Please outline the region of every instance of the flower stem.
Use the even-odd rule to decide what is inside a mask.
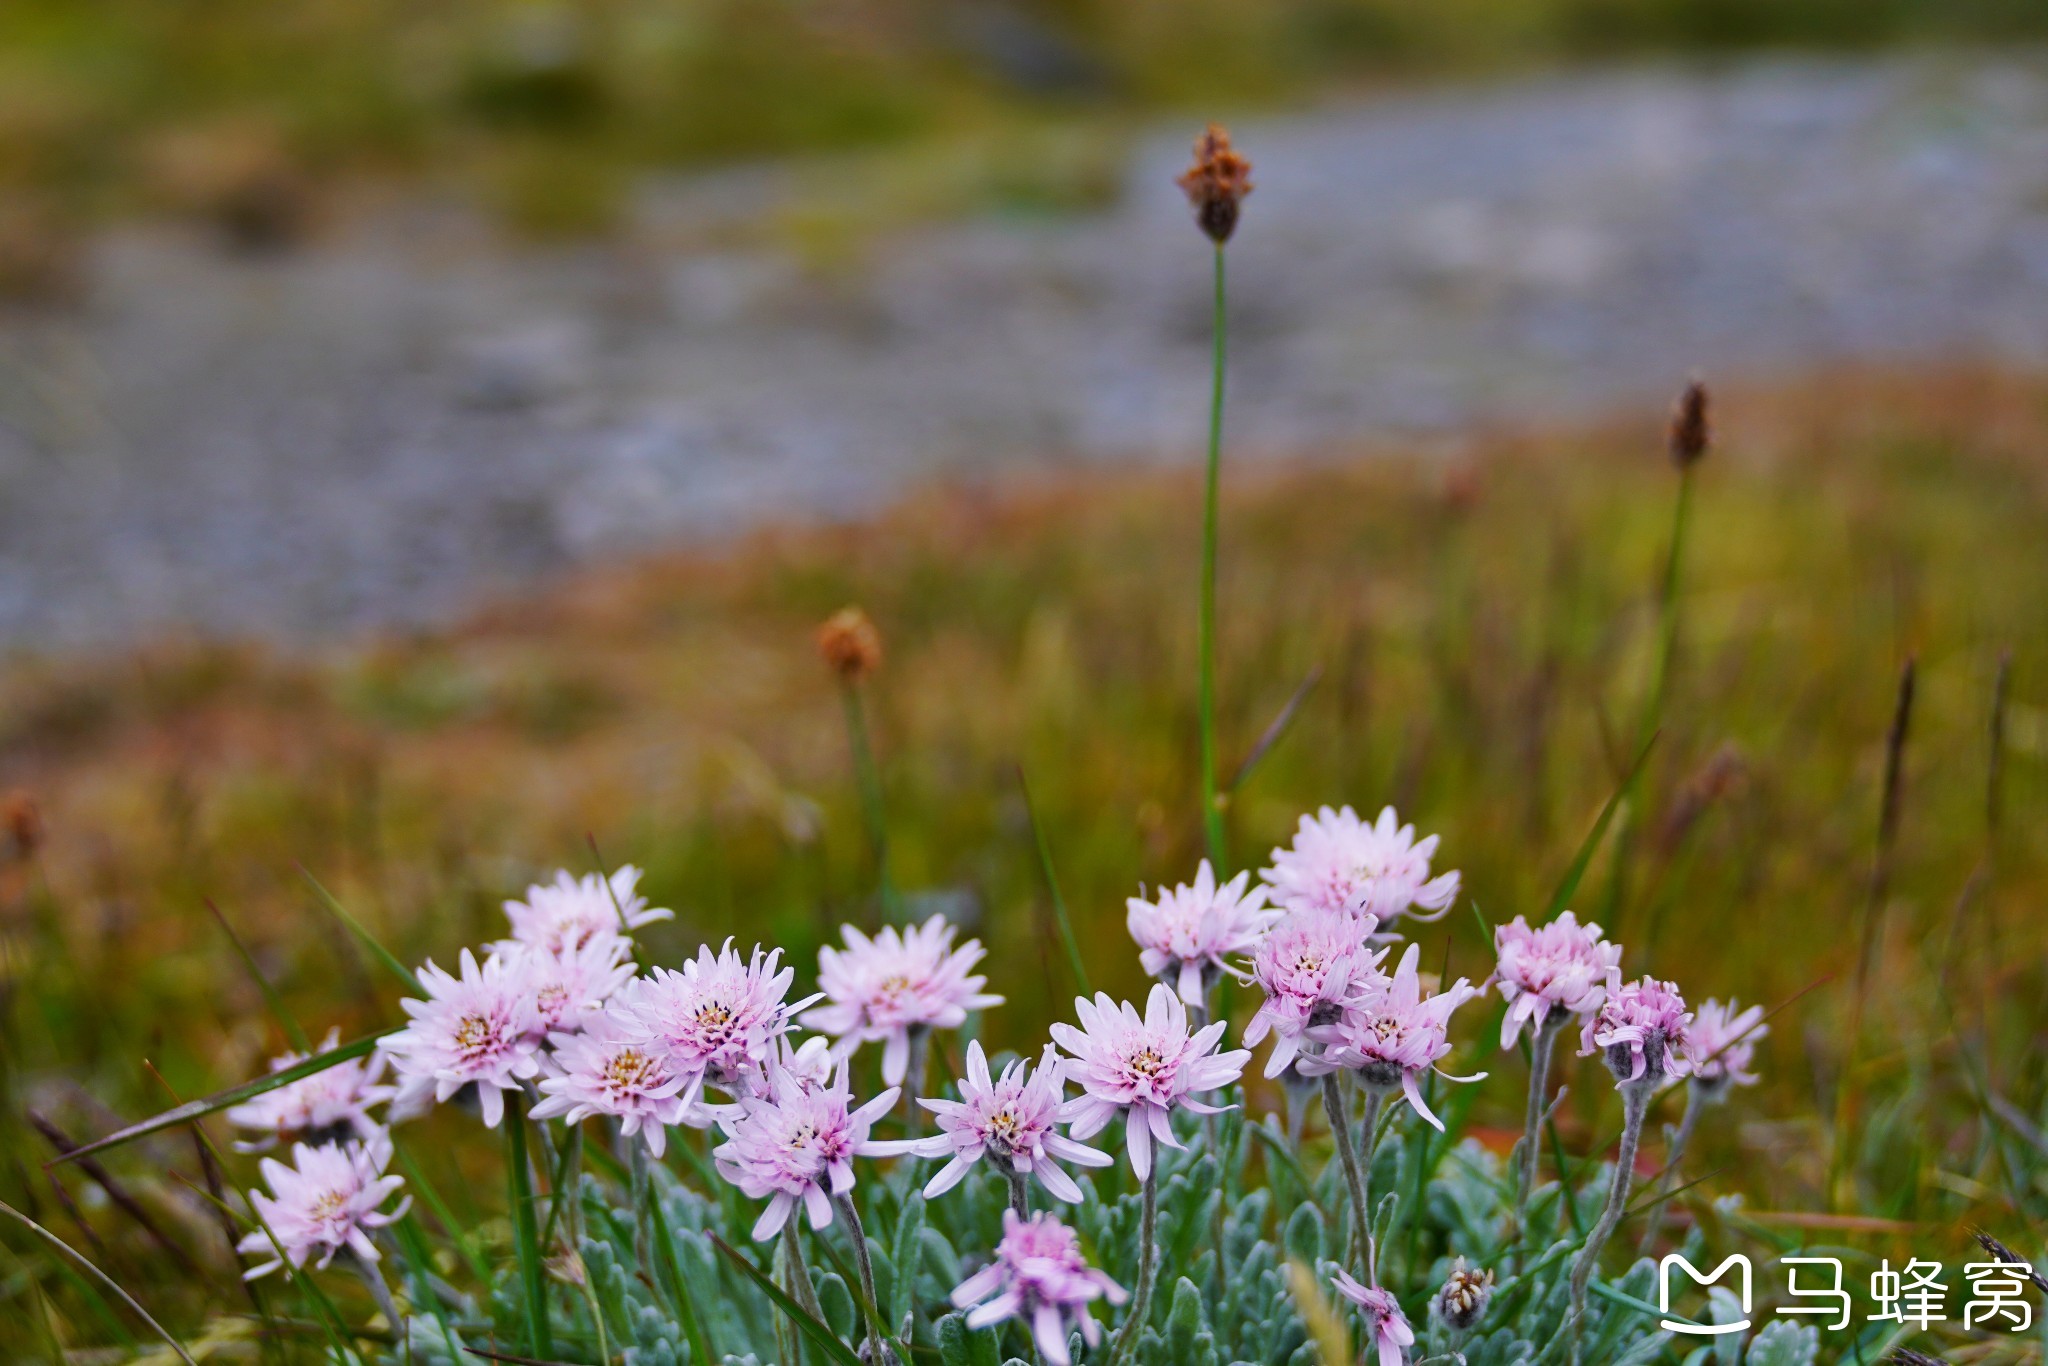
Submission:
[[[1208,433],[1198,647],[1200,672],[1199,695],[1201,786],[1204,826],[1209,856],[1219,879],[1229,872],[1217,771],[1215,651],[1217,554],[1219,531],[1221,449],[1226,357],[1225,258],[1223,243],[1217,242],[1214,249],[1212,389]]]
[[[1010,1194],[1010,1207],[1016,1214],[1019,1220],[1029,1219],[1029,1179],[1026,1174],[1018,1171],[1012,1166],[1006,1165],[1003,1170],[1008,1182]]]
[[[863,1316],[866,1324],[870,1366],[881,1366],[890,1359],[884,1355],[882,1339],[883,1329],[879,1319],[880,1309],[863,1227],[855,1205],[850,1195],[836,1195],[832,1198],[840,1213],[847,1221],[863,1293]]]
[[[1567,1015],[1553,1009],[1546,1013],[1536,1030],[1531,1052],[1531,1076],[1525,1115],[1524,1135],[1519,1151],[1514,1225],[1518,1235],[1525,1229],[1527,1207],[1537,1179],[1540,1155],[1540,1127],[1548,1102],[1548,1079],[1556,1041]]]
[[[624,1140],[628,1147],[632,1205],[635,1219],[635,1253],[638,1266],[652,1278],[654,1272],[654,1264],[651,1253],[652,1234],[651,1227],[649,1154],[646,1143],[636,1138]]]
[[[1621,1089],[1624,1105],[1624,1124],[1615,1168],[1601,1216],[1589,1235],[1574,1265],[1570,1281],[1571,1301],[1570,1321],[1573,1337],[1573,1361],[1578,1361],[1588,1285],[1604,1245],[1619,1222],[1625,1209],[1632,1184],[1635,1160],[1650,1093],[1650,1086],[1638,1083],[1624,1085]]]
[[[524,1092],[515,1089],[505,1093],[505,1110],[502,1120],[506,1133],[511,1205],[522,1283],[528,1349],[539,1358],[552,1357],[553,1349],[546,1297],[545,1275],[534,1209],[534,1197],[528,1159]]]
[[[1678,1126],[1672,1137],[1663,1172],[1658,1179],[1656,1197],[1647,1213],[1646,1226],[1639,1250],[1647,1255],[1664,1223],[1666,1198],[1683,1155],[1698,1123],[1704,1104],[1701,1091],[1696,1085],[1688,1085],[1686,1104]]]
[[[1157,1195],[1158,1169],[1156,1163],[1149,1171],[1144,1181],[1140,1241],[1140,1265],[1137,1285],[1134,1292],[1131,1309],[1106,1358],[1107,1366],[1115,1366],[1135,1342],[1146,1320],[1156,1271]]]
[[[854,682],[842,683],[842,695],[851,750],[864,818],[876,865],[879,899],[885,920],[896,919],[897,900],[891,872],[883,790],[879,767],[874,754],[859,688]]]
[[[1372,1268],[1369,1181],[1369,1167],[1361,1168],[1359,1143],[1352,1133],[1348,1111],[1337,1072],[1325,1074],[1323,1081],[1324,1104],[1350,1192],[1354,1215],[1349,1259],[1371,1279]],[[1371,1151],[1371,1139],[1383,1097],[1368,1090],[1365,1123],[1367,1162]]]
[[[402,1342],[409,1338],[409,1324],[399,1313],[389,1289],[377,1264],[350,1253],[347,1260],[351,1263],[387,1322],[388,1329]]]
[[[788,1283],[788,1288],[800,1307],[820,1323],[826,1322],[801,1249],[801,1219],[792,1215],[781,1237],[784,1260],[784,1274]],[[778,1348],[794,1362],[798,1360],[804,1338],[778,1314],[776,1321]],[[786,1347],[781,1341],[785,1327],[791,1329],[790,1337]]]
[[[908,1055],[903,1086],[903,1098],[906,1107],[905,1124],[906,1136],[912,1140],[921,1137],[922,1108],[917,1102],[925,1087],[931,1041],[931,1030],[922,1026],[913,1026],[908,1029]]]

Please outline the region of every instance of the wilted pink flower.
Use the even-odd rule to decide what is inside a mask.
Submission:
[[[794,977],[793,969],[778,968],[780,949],[765,954],[757,945],[750,959],[741,959],[729,938],[715,957],[706,945],[677,972],[659,968],[627,985],[616,1004],[622,1022],[664,1051],[670,1071],[686,1080],[686,1095],[693,1104],[702,1086],[709,1083],[736,1095],[756,1085],[775,1056],[776,1041],[789,1030],[791,1017],[816,998],[786,1004],[785,998]]]
[[[384,1054],[374,1053],[367,1057],[345,1061],[229,1108],[224,1116],[231,1125],[265,1134],[264,1139],[235,1145],[242,1152],[259,1151],[279,1141],[307,1141],[316,1144],[352,1136],[366,1140],[380,1129],[369,1117],[368,1108],[391,1098],[397,1088],[378,1084],[389,1061]],[[288,1052],[271,1061],[273,1074],[304,1061],[311,1055]],[[324,1053],[338,1046],[339,1030],[330,1030],[315,1052]]]
[[[666,1054],[636,1031],[624,1027],[616,1013],[606,1012],[586,1019],[583,1032],[552,1034],[551,1073],[537,1083],[544,1097],[529,1113],[538,1120],[560,1116],[572,1126],[595,1114],[617,1119],[622,1136],[641,1134],[650,1153],[659,1159],[664,1153],[667,1128],[689,1122],[692,1117],[685,1078],[672,1071]],[[696,1128],[709,1121],[699,1113]]]
[[[933,1159],[952,1159],[923,1188],[927,1200],[953,1188],[985,1154],[1001,1168],[1036,1178],[1054,1198],[1073,1204],[1083,1199],[1080,1187],[1056,1163],[1056,1159],[1091,1167],[1109,1166],[1111,1157],[1061,1135],[1054,1129],[1064,1098],[1063,1062],[1048,1044],[1034,1073],[1021,1058],[1009,1064],[999,1078],[992,1078],[979,1040],[968,1044],[965,1076],[959,1081],[960,1102],[920,1098],[918,1104],[938,1116],[939,1134],[920,1140],[900,1140],[869,1145],[877,1155],[910,1154]]]
[[[1675,985],[1646,976],[1623,986],[1618,967],[1609,970],[1605,1002],[1583,1025],[1581,1057],[1604,1050],[1606,1063],[1621,1084],[1661,1082],[1665,1077],[1683,1077],[1687,1070],[1688,1031],[1692,1018]]]
[[[1734,999],[1724,1004],[1709,998],[1698,1008],[1687,1032],[1687,1051],[1695,1084],[1714,1092],[1730,1084],[1753,1085],[1759,1078],[1747,1070],[1754,1056],[1755,1043],[1769,1032],[1763,1021],[1763,1008],[1757,1005],[1738,1011]]]
[[[1312,1027],[1307,1036],[1325,1045],[1322,1054],[1302,1057],[1297,1064],[1305,1074],[1320,1075],[1340,1068],[1356,1071],[1364,1085],[1384,1092],[1398,1085],[1415,1111],[1440,1131],[1444,1127],[1423,1100],[1417,1079],[1452,1050],[1447,1038],[1447,1020],[1457,1008],[1480,993],[1463,978],[1438,993],[1425,995],[1418,970],[1419,945],[1409,944],[1390,982],[1345,1008],[1334,1024]],[[1463,1078],[1439,1072],[1453,1081],[1477,1081],[1486,1074]]]
[[[404,999],[399,1005],[412,1019],[406,1027],[380,1041],[378,1047],[390,1056],[401,1083],[393,1108],[412,1110],[428,1096],[441,1103],[473,1083],[486,1127],[496,1127],[503,1112],[503,1092],[538,1074],[538,1015],[521,976],[494,953],[480,967],[467,947],[461,951],[461,977],[451,976],[429,961],[418,975],[429,999]]]
[[[1519,914],[1512,922],[1496,927],[1495,938],[1498,963],[1493,979],[1508,1007],[1503,1021],[1501,1047],[1510,1048],[1526,1024],[1532,1034],[1552,1015],[1587,1015],[1597,1011],[1604,997],[1607,975],[1619,966],[1623,950],[1619,944],[1603,942],[1601,927],[1596,924],[1579,925],[1573,912],[1566,910],[1553,921],[1532,930]]]
[[[534,1003],[536,1037],[579,1029],[634,977],[628,942],[616,936],[594,936],[581,944],[551,951],[522,945],[505,954],[509,968]]]
[[[819,985],[828,1003],[808,1012],[801,1021],[806,1027],[835,1036],[841,1055],[850,1055],[862,1042],[884,1042],[882,1073],[885,1084],[898,1085],[907,1073],[912,1029],[958,1028],[969,1011],[1002,1003],[1003,997],[980,992],[987,979],[970,973],[986,951],[973,939],[953,949],[954,927],[935,914],[922,925],[903,929],[886,926],[871,939],[852,926],[842,926],[845,949],[820,948]]]
[[[1003,1234],[990,1264],[971,1276],[951,1293],[953,1306],[967,1310],[966,1326],[977,1330],[1016,1316],[1029,1324],[1039,1351],[1050,1366],[1071,1366],[1068,1335],[1077,1330],[1091,1348],[1099,1344],[1103,1333],[1087,1307],[1099,1297],[1120,1306],[1129,1295],[1105,1273],[1090,1267],[1081,1253],[1076,1233],[1046,1211],[1021,1220],[1013,1209],[1004,1209]]]
[[[855,1182],[851,1159],[870,1150],[869,1132],[874,1121],[891,1109],[899,1092],[894,1086],[851,1111],[846,1062],[841,1061],[830,1086],[809,1086],[787,1071],[775,1070],[768,1079],[766,1093],[744,1096],[717,1121],[730,1139],[712,1153],[720,1173],[750,1198],[768,1198],[770,1203],[754,1227],[753,1238],[763,1242],[781,1229],[799,1202],[805,1206],[813,1229],[828,1227],[834,1218],[831,1197],[851,1192]]]
[[[608,879],[592,873],[575,879],[566,871],[558,871],[552,883],[530,885],[524,901],[509,900],[503,904],[512,927],[512,938],[489,946],[503,953],[520,944],[550,952],[581,947],[599,936],[628,937],[632,931],[651,923],[672,918],[673,911],[651,907],[635,890],[642,873],[630,864],[617,870]]]
[[[1380,1366],[1402,1366],[1405,1349],[1414,1343],[1415,1335],[1402,1309],[1392,1294],[1376,1286],[1365,1286],[1340,1269],[1333,1275],[1333,1284],[1343,1297],[1359,1307],[1365,1315],[1367,1331],[1376,1344]]]
[[[1378,967],[1387,950],[1370,948],[1368,941],[1378,922],[1370,914],[1361,918],[1295,913],[1273,928],[1259,943],[1252,957],[1252,976],[1266,998],[1244,1031],[1243,1043],[1256,1046],[1271,1031],[1276,1042],[1265,1068],[1266,1077],[1279,1077],[1295,1059],[1310,1026],[1335,1023],[1344,1005],[1386,983]]]
[[[1129,1002],[1119,1004],[1102,992],[1093,1003],[1078,997],[1075,1004],[1081,1028],[1061,1023],[1051,1026],[1052,1037],[1072,1059],[1065,1072],[1084,1092],[1063,1106],[1060,1117],[1071,1122],[1070,1135],[1077,1140],[1094,1136],[1119,1114],[1126,1115],[1126,1139],[1134,1173],[1144,1181],[1152,1170],[1152,1141],[1180,1149],[1169,1120],[1173,1108],[1184,1108],[1201,1115],[1221,1112],[1196,1098],[1239,1079],[1250,1051],[1213,1052],[1227,1028],[1227,1021],[1212,1021],[1190,1037],[1186,1008],[1163,984],[1154,984],[1143,1018]]]
[[[1429,865],[1440,840],[1434,834],[1417,842],[1413,825],[1401,826],[1392,807],[1384,808],[1375,824],[1362,821],[1349,806],[1334,811],[1324,806],[1314,817],[1302,815],[1292,847],[1272,851],[1273,866],[1261,871],[1274,899],[1283,909],[1306,912],[1372,914],[1384,925],[1401,914],[1415,914],[1418,908],[1441,913],[1454,903],[1460,876],[1454,871],[1432,878]]]
[[[318,1253],[318,1266],[324,1268],[343,1247],[368,1263],[380,1257],[367,1232],[395,1222],[411,1204],[409,1195],[393,1211],[379,1209],[404,1183],[401,1177],[383,1175],[392,1153],[389,1138],[380,1131],[365,1142],[329,1143],[315,1147],[294,1145],[292,1167],[265,1157],[260,1170],[272,1194],[254,1190],[249,1198],[264,1226],[243,1237],[236,1249],[246,1255],[269,1255],[272,1259],[245,1272],[245,1279],[253,1279],[287,1266],[297,1270]]]

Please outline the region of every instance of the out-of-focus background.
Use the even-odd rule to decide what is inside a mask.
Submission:
[[[648,939],[664,961],[730,931],[785,944],[801,966],[838,921],[875,915],[875,882],[833,680],[811,651],[815,623],[852,600],[877,619],[888,657],[863,694],[881,758],[896,882],[988,941],[1009,1005],[986,1026],[996,1045],[1029,1048],[1069,993],[1018,774],[1022,767],[1098,984],[1136,991],[1122,898],[1190,875],[1198,852],[1193,701],[1199,462],[1208,391],[1210,254],[1172,182],[1202,121],[1224,117],[1257,169],[1230,259],[1231,369],[1222,592],[1223,758],[1233,773],[1295,696],[1294,720],[1232,799],[1231,837],[1250,866],[1316,804],[1397,805],[1443,841],[1483,917],[1537,911],[1623,769],[1649,676],[1676,475],[1663,454],[1663,412],[1691,372],[1715,382],[1717,445],[1697,475],[1677,671],[1647,780],[1578,906],[1692,993],[1782,1004],[1751,1113],[1699,1140],[1756,1208],[1871,1218],[1892,1231],[2012,1216],[1958,1114],[2041,1113],[2042,860],[2036,832],[2048,789],[2048,94],[2048,10],[2034,0],[601,0],[578,4],[316,0],[11,0],[0,28],[0,1188],[149,1284],[165,1249],[108,1212],[100,1186],[35,1170],[52,1145],[254,1073],[281,1042],[209,899],[314,1033],[390,1023],[392,995],[308,891],[303,864],[408,961],[497,936],[500,901],[552,870],[636,862],[677,921]],[[1856,936],[1870,924],[1880,949],[1851,1178],[1827,1174]],[[129,1155],[126,1179],[191,1256],[226,1265],[181,1138]],[[1894,834],[1877,834],[1898,672],[1916,661]],[[1465,905],[1428,942],[1474,978],[1488,960]],[[1559,1117],[1573,1145],[1604,1133],[1595,1087]]]

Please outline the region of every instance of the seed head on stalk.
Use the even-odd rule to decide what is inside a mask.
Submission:
[[[1211,123],[1194,143],[1194,161],[1177,181],[1195,209],[1197,223],[1203,232],[1220,245],[1230,239],[1237,223],[1242,200],[1252,191],[1251,161],[1235,150],[1228,133],[1220,124]]]

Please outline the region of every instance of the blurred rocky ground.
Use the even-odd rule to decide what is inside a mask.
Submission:
[[[1106,210],[1068,215],[992,216],[899,228],[827,254],[747,229],[795,213],[806,184],[797,169],[766,167],[647,183],[622,230],[602,241],[548,249],[505,245],[472,212],[441,203],[389,204],[290,245],[219,240],[162,223],[118,230],[85,246],[71,284],[0,318],[0,638],[17,645],[111,643],[181,629],[299,638],[436,620],[564,568],[647,546],[722,537],[774,520],[857,515],[930,478],[980,479],[1197,456],[1207,383],[1209,256],[1172,184],[1192,129],[1167,127],[1140,137]],[[1690,371],[1743,380],[1855,362],[2048,362],[2048,60],[2025,56],[1791,61],[1564,74],[1507,86],[1443,89],[1242,124],[1258,185],[1231,253],[1233,458],[1309,456],[1365,438],[1457,433],[1663,398]]]

